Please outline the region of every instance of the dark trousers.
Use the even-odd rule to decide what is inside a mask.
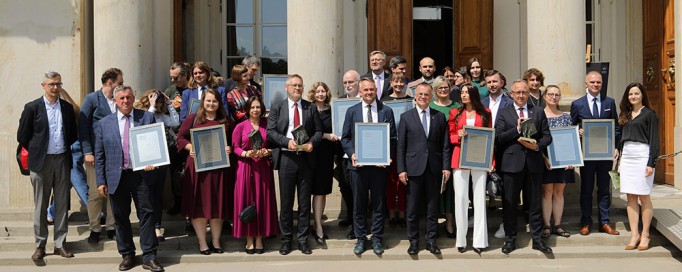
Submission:
[[[612,167],[612,161],[585,161],[584,166],[580,168],[581,180],[580,205],[581,209],[581,225],[590,225],[593,223],[591,215],[592,213],[592,198],[595,182],[595,173],[596,175],[598,212],[598,219],[601,224],[609,224],[609,219],[608,215],[610,206],[610,177],[608,173]]]
[[[439,214],[439,209],[438,202],[440,194],[441,180],[441,175],[434,175],[427,168],[422,176],[409,176],[406,190],[407,196],[407,208],[406,215],[408,239],[412,242],[419,242],[419,209],[422,203],[426,202],[426,221],[425,238],[428,243],[435,243],[437,238],[437,221]]]
[[[350,182],[350,172],[346,166],[349,162],[349,160],[342,157],[343,156],[337,155],[335,161],[336,159],[336,167],[334,170],[334,176],[338,183],[338,185],[342,198],[346,205],[346,218],[352,221],[353,215],[353,195]]]
[[[360,240],[366,240],[367,230],[366,224],[368,201],[368,192],[371,197],[372,213],[372,223],[371,230],[373,242],[381,242],[384,234],[384,214],[386,207],[386,190],[388,175],[388,168],[377,167],[373,166],[363,166],[351,171],[351,185],[353,193],[354,212],[353,217],[354,229],[356,237]]]
[[[110,199],[115,221],[116,237],[118,250],[121,255],[128,255],[135,254],[135,247],[130,220],[131,206],[131,198],[134,202],[139,221],[140,231],[140,244],[143,252],[144,260],[151,260],[156,258],[156,253],[158,245],[158,241],[155,235],[154,223],[152,219],[153,211],[152,197],[150,192],[152,185],[142,179],[141,173],[126,170],[122,172],[121,179],[115,193],[110,195]]]
[[[293,208],[295,193],[298,198],[298,232],[297,237],[299,243],[306,242],[308,237],[311,205],[311,196],[313,172],[306,157],[306,154],[302,152],[297,153],[293,152],[282,151],[282,155],[280,160],[279,177],[280,203],[280,219],[281,241],[284,243],[291,243],[293,235]]]
[[[160,228],[162,219],[163,209],[163,193],[167,174],[168,166],[162,166],[157,169],[152,171],[146,172],[142,174],[147,183],[150,185],[150,194],[152,202],[153,208],[153,212],[152,219],[155,228]]]
[[[542,172],[538,173],[532,173],[528,171],[528,165],[526,164],[523,171],[519,173],[503,173],[504,192],[503,197],[503,221],[505,233],[508,241],[516,239],[517,235],[518,207],[520,190],[523,190],[524,194],[529,194],[528,212],[529,216],[528,220],[532,239],[540,242],[542,229],[541,196]]]

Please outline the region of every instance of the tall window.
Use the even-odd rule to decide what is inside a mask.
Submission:
[[[601,47],[600,42],[600,34],[599,23],[600,25],[599,17],[600,11],[599,0],[585,0],[586,16],[586,48],[590,48],[590,62],[600,62],[600,51]]]
[[[286,20],[287,6],[286,1],[278,0],[227,0],[226,10],[227,20],[226,30],[227,36],[226,61],[228,74],[234,65],[240,64],[245,55],[254,55],[260,57],[262,64],[260,74],[287,74],[287,29]]]

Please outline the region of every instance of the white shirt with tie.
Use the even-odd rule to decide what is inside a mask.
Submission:
[[[382,94],[383,90],[383,86],[385,78],[385,72],[382,71],[382,73],[378,75],[377,75],[372,72],[373,77],[376,85],[377,91],[377,99],[381,99]]]
[[[593,111],[593,104],[595,103],[594,99],[596,98],[596,102],[598,111],[601,111],[601,95],[598,94],[596,97],[591,95],[592,94],[588,91],[586,95],[587,100],[589,109],[593,116],[596,114]]]
[[[378,113],[377,104],[376,100],[374,100],[371,105],[372,124],[373,123],[377,123],[379,118],[378,117]],[[366,123],[368,122],[367,115],[368,105],[363,99],[362,104],[362,110],[363,122]]]
[[[430,113],[430,109],[428,106],[426,109],[422,109],[417,106],[416,108],[418,112],[419,116],[420,124],[422,121],[423,115],[426,115],[426,126],[425,133],[428,138],[428,136],[429,131],[431,118]]]
[[[295,128],[294,125],[294,103],[296,103],[296,107],[298,108],[299,114],[299,124],[303,126],[303,113],[301,105],[301,99],[297,102],[295,102],[289,98],[287,99],[288,103],[288,109],[289,107],[288,117],[289,123],[286,136],[287,138],[292,139],[294,138],[292,132]]]

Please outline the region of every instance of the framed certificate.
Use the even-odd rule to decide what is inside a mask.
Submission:
[[[414,100],[413,98],[411,99],[406,99],[394,100],[382,102],[385,105],[389,107],[393,110],[396,129],[397,128],[399,127],[400,118],[401,114],[413,108],[414,108]]]
[[[577,126],[571,126],[567,127],[561,127],[549,129],[552,137],[552,143],[547,147],[549,163],[552,169],[563,168],[570,166],[579,167],[584,166],[583,155],[579,137],[579,131]]]
[[[357,158],[357,164],[362,165],[390,165],[390,146],[389,123],[355,123],[355,131],[354,138],[355,148],[355,154]]]
[[[331,101],[332,115],[332,133],[340,137],[342,136],[343,125],[345,120],[345,116],[348,109],[349,108],[354,105],[360,103],[360,98],[342,98],[340,99],[336,99]]]
[[[495,131],[493,128],[470,126],[464,126],[466,134],[461,140],[461,147],[460,152],[459,167],[465,169],[469,169],[489,171],[492,165],[493,151],[495,135]]]
[[[216,125],[214,126],[204,127],[200,128],[190,129],[191,143],[195,153],[194,163],[196,172],[201,172],[216,169],[230,167],[229,159],[225,151],[227,143],[224,125]]]
[[[285,86],[288,76],[284,75],[265,74],[263,77],[263,86],[262,84],[263,92],[263,101],[265,105],[266,109],[270,109],[271,105],[284,100],[287,98],[287,94]]]
[[[582,121],[582,127],[584,131],[583,136],[583,155],[585,161],[600,160],[613,160],[615,145],[615,133],[614,120],[610,119],[587,119]]]
[[[198,99],[191,99],[189,103],[189,111],[188,115],[191,114],[196,114],[199,108],[200,104],[200,100]]]
[[[129,133],[130,156],[133,170],[135,171],[144,169],[147,166],[160,166],[170,164],[170,161],[164,126],[163,122],[153,124],[135,127],[131,127]]]

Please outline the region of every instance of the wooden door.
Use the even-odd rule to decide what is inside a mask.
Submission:
[[[674,68],[674,43],[673,0],[652,0],[643,2],[643,18],[644,80],[643,84],[647,92],[652,109],[659,115],[659,132],[660,154],[666,154],[673,153],[674,141],[673,133],[675,112],[674,75],[669,72],[672,64]],[[674,173],[674,159],[657,162],[655,182],[673,185]]]
[[[390,59],[394,56],[401,55],[407,60],[407,67],[412,67],[412,58],[413,54],[412,47],[412,0],[368,0],[368,52],[376,50],[381,50],[387,54],[386,65],[387,70]],[[410,79],[414,73],[408,69],[407,75]],[[358,71],[362,74],[364,71]]]
[[[484,69],[490,69],[494,67],[493,62],[493,0],[461,0],[455,2],[455,23],[454,32],[455,42],[454,51],[455,61],[457,66],[462,66],[466,65],[469,59],[476,56],[482,62],[481,64]],[[498,15],[502,17],[508,15]]]

